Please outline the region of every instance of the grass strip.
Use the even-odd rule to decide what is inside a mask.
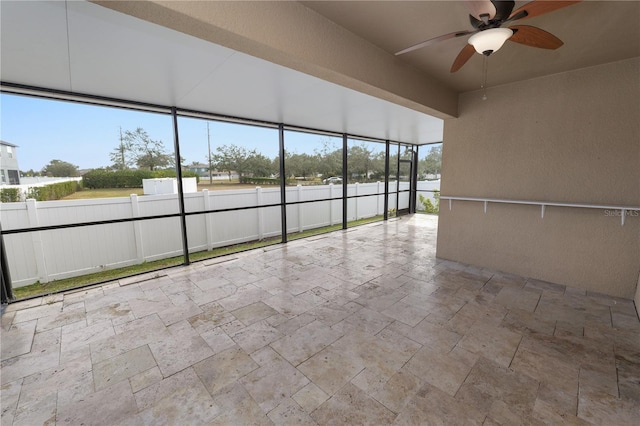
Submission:
[[[39,296],[51,294],[115,280],[143,273],[151,272],[162,269],[183,264],[183,255],[169,258],[137,264],[126,267],[105,270],[80,276],[57,280],[46,283],[37,282],[33,284],[12,289],[16,301]],[[242,243],[213,249],[209,251],[201,251],[189,254],[189,261],[194,262],[277,244],[281,242],[280,236],[256,241]],[[339,224],[288,234],[288,240],[295,240],[317,235],[336,231],[342,229],[342,224]],[[357,226],[382,220],[383,216],[377,216],[369,218],[348,222],[349,227]]]

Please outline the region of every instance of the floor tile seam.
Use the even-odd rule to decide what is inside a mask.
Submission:
[[[515,350],[507,367],[507,368],[511,370],[511,367],[521,345],[524,339],[524,334],[522,333],[518,333],[520,334],[520,338]]]
[[[611,327],[615,326],[614,325],[613,317],[613,313],[611,307],[612,306],[608,306],[609,318]]]
[[[35,336],[37,333],[35,332],[35,328],[34,326],[34,331],[32,334],[31,340],[28,352],[21,353],[13,356],[9,358],[5,358],[1,359],[2,364],[3,363],[14,358],[30,354],[32,352],[33,348],[33,341],[35,340]]]
[[[371,394],[358,386],[352,382],[353,378],[347,383],[350,383],[370,398],[381,405],[392,413],[394,414],[394,421],[400,415],[400,411],[396,412],[395,410],[388,406],[376,396]],[[391,379],[389,379],[384,383],[386,384]],[[404,408],[406,407],[406,403],[403,407]],[[354,377],[354,378],[358,376],[360,373]],[[421,387],[425,385],[423,383]],[[422,379],[421,382],[423,382]]]
[[[194,368],[194,364],[188,366],[181,370],[170,375],[165,378],[163,374],[163,378],[159,383],[188,369],[192,369],[195,376],[202,387],[204,389],[211,400],[219,409],[220,407],[220,413],[210,420],[213,420],[225,413],[222,407],[218,404],[214,395],[210,391],[200,376]],[[159,402],[167,398],[165,397],[158,401],[152,406],[146,408],[150,408],[154,406]],[[238,384],[242,386],[238,379],[233,382],[233,384]],[[137,399],[135,399],[138,409],[138,413],[145,410],[140,410],[140,409],[137,403]],[[225,388],[230,386],[231,384],[220,389],[218,393],[220,393]],[[202,360],[196,363],[204,361],[209,358],[209,357]],[[245,388],[245,392],[250,395]],[[139,393],[142,389],[138,391]],[[162,371],[159,372],[162,374]],[[176,392],[171,393],[175,394]],[[210,356],[216,356],[215,355]],[[244,385],[243,388],[244,390]]]
[[[279,339],[275,341],[268,344],[267,346],[271,347],[274,351],[289,363],[292,367],[296,368],[316,355],[336,342],[340,339],[346,335],[342,334],[336,338],[330,343],[325,345],[314,353],[302,361],[295,365],[294,365],[282,354],[275,348],[271,345],[276,342],[291,335],[284,335]]]
[[[405,368],[420,351],[426,347],[426,345],[425,344],[421,344],[418,342],[413,341],[416,343],[420,344],[421,347],[412,354],[404,363],[400,368],[398,371],[399,371]],[[441,354],[448,355],[448,353],[441,352],[443,353]],[[410,339],[410,340],[414,341],[411,339]]]
[[[298,404],[298,402],[293,399],[290,395],[287,399],[291,401],[294,404],[304,413],[317,425],[317,422],[311,418],[309,414]],[[284,401],[278,404],[272,409],[267,413],[265,415],[275,426],[276,422],[271,418],[270,414],[274,412],[276,409],[282,405]]]
[[[58,312],[51,314],[40,316],[33,318],[17,322],[16,321],[16,317],[19,317],[18,312],[21,312],[25,310],[14,311],[16,312],[16,314],[12,319],[12,321],[10,327],[14,325],[20,324],[31,321],[36,321],[42,318],[43,318],[54,315],[64,312],[62,308],[64,307],[62,305],[61,308]],[[34,309],[46,306],[44,305],[39,305],[41,306],[31,307],[24,310],[30,309]]]
[[[339,394],[341,390],[350,384],[358,389],[361,389],[351,382],[352,380],[363,372],[367,368],[364,365],[361,369],[350,378],[341,386],[333,393],[330,393],[326,390],[321,387],[320,384],[316,384],[315,382],[311,381],[313,383],[321,390],[327,395],[330,396],[326,400],[312,411],[309,415],[310,415],[319,409],[324,405],[330,401],[335,395]]]
[[[294,392],[288,396],[284,398],[283,402],[282,400],[270,410],[268,412],[264,412],[267,417],[271,413],[275,411],[284,401],[288,399],[290,400],[299,407],[301,411],[306,412],[292,397],[310,383],[314,383],[313,382],[304,376],[302,377],[305,377],[310,382],[306,383],[300,387]],[[258,403],[257,405],[262,409]]]
[[[407,361],[405,361],[403,365],[398,369],[394,375],[397,374],[407,367],[406,374],[410,374],[420,380],[421,383],[423,383],[422,386],[424,386],[424,380],[416,375],[409,371],[407,366],[408,364],[413,358],[424,346],[425,345],[421,345],[421,347],[417,350],[414,353]],[[394,376],[391,376],[390,378],[385,381],[385,386],[388,382],[388,381]]]
[[[92,375],[94,388],[94,392],[98,392],[95,389],[95,370],[94,366],[101,363],[111,360],[119,356],[122,356],[135,350],[137,350],[142,347],[146,347],[152,357],[154,362],[154,366],[148,368],[136,374],[136,375],[154,368],[155,367],[159,368],[158,360],[156,358],[151,348],[149,342],[144,344],[133,348],[121,353],[105,359],[98,362],[94,363],[92,356],[91,358],[92,351],[90,352],[92,371]],[[129,376],[121,381],[128,380],[131,386],[130,380],[133,376]],[[133,389],[132,390],[132,394],[134,394]],[[161,375],[162,373],[161,369],[160,371]],[[119,381],[115,383],[120,383]],[[110,387],[113,383],[109,385]],[[163,379],[164,381],[164,374]]]
[[[554,330],[552,336],[555,337],[559,337],[561,336],[556,336],[556,333],[558,329],[558,326],[560,322],[559,320],[555,320],[554,325]],[[582,327],[582,334],[584,337],[584,327]]]
[[[465,377],[460,383],[457,388],[456,391],[451,397],[457,401],[458,401],[457,396],[458,394],[469,377],[480,360],[481,359],[485,357],[481,354],[477,354],[479,355],[478,357],[470,367]],[[449,393],[443,390],[438,387],[438,389],[450,395]]]
[[[19,380],[21,381],[20,386],[20,391],[14,409],[12,410],[14,419],[15,422],[15,418],[18,413],[18,408],[20,405],[20,401],[22,397],[23,393],[23,387],[24,377],[17,379],[9,383],[13,383]],[[57,403],[56,406],[57,408]]]
[[[537,382],[542,386],[543,384],[550,385],[554,385],[546,378],[541,378],[535,377],[529,374],[525,371],[521,371],[515,368],[508,368],[512,371],[518,374],[523,375],[532,380]],[[578,375],[576,378],[576,384],[578,383],[579,377],[579,369],[578,371]],[[579,386],[576,386],[576,389],[579,389]],[[567,392],[561,391],[565,394]]]
[[[500,368],[514,373],[519,374],[528,378],[535,382],[537,386],[535,394],[537,400],[538,398],[539,392],[543,382],[524,373],[513,370],[509,367],[504,367],[503,365],[495,363]],[[458,394],[478,363],[482,358],[489,362],[494,363],[494,361],[489,359],[482,355],[480,355],[474,364],[470,369],[469,372],[461,384],[453,397],[458,402]],[[486,414],[486,418],[490,416],[490,408]],[[531,413],[533,413],[533,407],[529,407],[531,408]],[[493,400],[497,399],[497,397],[490,398]]]
[[[621,393],[620,392],[620,383],[619,370],[616,364],[616,385],[617,393],[618,393],[617,397],[620,398]]]
[[[27,309],[30,307],[42,306],[43,296],[37,296],[36,298],[30,299],[25,300],[12,303],[8,303],[2,304],[2,316],[6,313],[16,312],[21,309],[19,306],[20,304],[30,305],[22,309]]]
[[[279,404],[274,407],[269,411],[265,411],[263,407],[260,404],[254,397],[250,391],[244,384],[241,379],[245,377],[251,373],[247,373],[247,374],[241,377],[236,379],[233,384],[230,384],[224,387],[229,387],[232,385],[236,385],[241,386],[244,391],[249,397],[254,404],[259,408],[264,415],[268,417],[268,414],[277,408]],[[212,396],[213,401],[215,402],[215,398]],[[222,393],[223,388],[218,393]],[[262,367],[258,367],[255,371]],[[291,396],[288,397],[291,399]]]
[[[581,391],[582,387],[578,385],[576,392],[576,398],[577,402],[576,403],[575,416],[581,419],[588,421],[587,419],[583,419],[580,415],[581,397],[580,399]]]

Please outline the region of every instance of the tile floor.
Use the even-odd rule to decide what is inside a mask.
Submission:
[[[289,243],[69,293],[9,305],[2,316],[1,347],[1,425],[72,424],[78,425],[211,424],[581,424],[640,425],[640,324],[631,301],[435,259],[436,217],[417,215]]]

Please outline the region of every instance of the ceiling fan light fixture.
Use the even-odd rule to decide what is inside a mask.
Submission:
[[[492,28],[490,29],[484,30],[474,34],[468,39],[468,43],[473,46],[478,53],[483,54],[487,56],[501,48],[507,39],[509,39],[513,34],[513,30],[506,28]]]

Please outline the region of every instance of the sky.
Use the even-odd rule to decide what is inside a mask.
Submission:
[[[116,108],[96,106],[6,94],[0,94],[0,139],[18,146],[16,151],[20,170],[40,170],[52,160],[57,159],[71,163],[82,169],[105,167],[111,165],[110,154],[119,145],[120,129],[133,131],[139,127],[143,128],[153,140],[162,140],[167,153],[173,153],[173,128],[171,115],[149,113]],[[269,158],[274,158],[278,155],[279,143],[277,129],[212,121],[208,121],[212,152],[217,146],[233,144],[256,150]],[[181,155],[186,164],[207,162],[207,120],[179,117],[178,121]],[[341,146],[341,138],[287,131],[285,135],[285,145],[288,152],[309,153],[321,146],[322,141],[330,141],[337,148]],[[427,149],[420,149],[420,157],[426,156]],[[384,151],[384,145],[380,144],[379,148]]]

